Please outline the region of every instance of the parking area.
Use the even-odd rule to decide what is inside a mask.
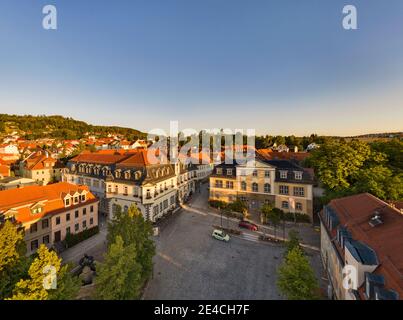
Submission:
[[[156,239],[157,249],[153,277],[149,283],[143,299],[280,299],[276,287],[276,269],[281,262],[284,249],[281,246],[260,242],[256,235],[244,236],[232,236],[228,243],[213,239],[211,235],[213,224],[220,224],[220,219],[211,215],[183,210],[179,214],[173,217],[169,224],[165,226],[160,235]]]

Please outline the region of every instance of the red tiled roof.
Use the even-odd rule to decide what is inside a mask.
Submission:
[[[26,169],[31,170],[35,170],[48,169],[53,168],[53,166],[57,167],[56,164],[60,164],[57,160],[45,154],[40,151],[25,160],[26,165]],[[51,166],[47,167],[46,168],[46,164],[51,164]]]
[[[10,167],[6,165],[0,163],[0,176],[5,177],[9,177],[10,173]]]
[[[271,149],[258,149],[257,151],[258,155],[259,155],[267,160],[291,160],[302,161],[308,157],[310,153],[306,152],[280,152],[274,151]]]
[[[385,278],[387,288],[397,291],[402,298],[403,296],[403,214],[398,210],[372,195],[368,193],[364,193],[347,197],[332,200],[329,205],[336,211],[341,225],[345,226],[349,231],[354,239],[362,242],[370,246],[376,253],[380,264],[375,273],[382,274]],[[370,226],[369,221],[376,211],[380,212],[383,223],[375,227]]]
[[[87,186],[75,185],[64,182],[42,186],[28,186],[23,188],[0,191],[0,213],[12,209],[17,208],[18,213],[16,217],[17,221],[22,223],[36,220],[45,215],[65,210],[63,198],[67,193],[85,190],[87,191],[87,201],[96,201],[96,197],[91,193],[89,191]],[[35,204],[42,201],[43,201],[44,209],[42,213],[34,216],[31,213],[30,206]]]

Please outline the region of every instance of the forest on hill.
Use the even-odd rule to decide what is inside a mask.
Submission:
[[[50,138],[71,139],[79,139],[85,137],[86,133],[96,134],[99,137],[105,137],[109,134],[119,134],[124,135],[127,139],[134,140],[138,138],[145,138],[146,134],[138,130],[115,126],[99,126],[88,124],[83,121],[79,121],[69,117],[65,117],[57,115],[48,116],[42,115],[37,116],[29,115],[18,115],[0,114],[0,134],[5,134],[17,131],[26,139]]]

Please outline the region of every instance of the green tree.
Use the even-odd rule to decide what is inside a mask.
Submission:
[[[281,219],[281,212],[280,210],[276,210],[276,208],[275,208],[268,212],[266,216],[269,222],[273,225],[274,229],[274,236],[276,239],[277,235],[277,228],[280,223]]]
[[[233,202],[227,205],[227,208],[228,210],[244,214],[247,210],[247,206],[245,202],[240,200],[241,199],[238,199]]]
[[[108,225],[108,232],[107,241],[110,246],[115,240],[117,236],[121,237],[125,246],[134,245],[136,249],[136,257],[137,261],[141,266],[141,278],[143,282],[147,280],[151,274],[153,266],[152,259],[155,254],[155,245],[152,239],[153,231],[152,224],[144,219],[141,213],[136,206],[131,206],[127,212],[122,212],[121,207],[117,206],[114,218]]]
[[[386,142],[381,142],[379,141],[371,143],[371,149],[375,151],[386,155],[388,161],[388,165],[394,172],[399,173],[403,173],[403,140],[395,138],[390,141]]]
[[[11,300],[38,300],[61,299],[65,300],[74,298],[78,292],[79,286],[71,277],[67,266],[61,266],[61,260],[54,251],[50,251],[46,246],[42,244],[37,251],[36,257],[31,264],[28,271],[28,277],[25,279],[21,279],[16,285]],[[56,279],[56,289],[51,288],[51,282],[53,271]],[[49,283],[49,289],[44,285]]]
[[[79,278],[71,275],[72,265],[68,264],[62,266],[58,274],[57,279],[57,290],[50,290],[48,298],[50,300],[72,300],[76,298],[81,286],[81,282]]]
[[[356,182],[353,189],[355,193],[368,192],[383,200],[398,200],[403,198],[403,174],[393,175],[392,171],[387,167],[379,165],[359,170],[355,177]]]
[[[313,300],[320,299],[319,290],[319,286],[316,278],[307,258],[304,255],[301,249],[295,246],[291,251],[289,251],[283,263],[278,270],[278,278],[277,285],[281,293],[289,300]]]
[[[286,255],[292,250],[295,248],[300,248],[301,250],[299,239],[299,235],[298,231],[294,230],[290,230],[288,234],[288,240],[286,244]]]
[[[16,284],[27,271],[28,269],[28,258],[25,257],[26,251],[26,246],[24,240],[24,234],[22,230],[18,230],[15,224],[14,224],[8,220],[0,227],[0,299],[4,299],[11,296],[13,290]]]
[[[353,141],[350,143],[343,143],[333,140],[321,145],[321,148],[314,150],[306,163],[315,169],[317,175],[325,187],[332,190],[341,190],[351,187],[351,177],[357,174],[367,160],[371,159],[371,152],[370,148],[367,144],[357,141]]]
[[[140,290],[143,283],[141,275],[142,271],[142,266],[137,261],[137,252],[136,245],[133,243],[125,246],[122,237],[117,235],[114,242],[109,245],[108,251],[105,257],[105,262],[100,265],[98,275],[96,279],[96,296],[98,299],[113,300],[125,300],[138,299],[140,294]]]

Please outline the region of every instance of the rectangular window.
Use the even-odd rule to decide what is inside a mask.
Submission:
[[[59,225],[61,221],[60,217],[56,217],[56,225]]]
[[[289,205],[287,201],[283,201],[282,204],[282,208],[284,209],[288,209]]]
[[[79,212],[77,209],[75,212],[75,218],[79,218]]]
[[[34,223],[30,225],[30,233],[34,233],[37,232],[37,223]]]
[[[227,169],[227,175],[232,175],[232,171],[233,173],[232,169]]]
[[[43,220],[42,221],[42,229],[45,229],[49,227],[49,220],[47,219]]]
[[[221,175],[222,173],[222,168],[216,168],[216,174],[217,174]]]
[[[39,245],[38,240],[35,240],[31,241],[31,251],[33,251],[37,249],[38,249]]]
[[[79,229],[79,225],[77,222],[75,225],[75,231],[77,232]]]
[[[223,181],[221,180],[216,180],[215,185],[216,188],[222,188],[223,186]]]
[[[94,212],[94,208],[92,204],[90,207],[90,211],[91,213]]]
[[[303,210],[302,203],[298,202],[296,204],[296,210],[301,211]]]
[[[295,180],[302,180],[303,173],[299,171],[296,171],[295,174]]]
[[[87,211],[86,208],[83,208],[83,216],[85,216],[87,212],[85,211]]]
[[[266,170],[265,172],[265,176],[266,178],[270,177],[270,171]]]
[[[253,176],[256,177],[258,176],[258,171],[257,170],[253,170]]]
[[[49,244],[49,235],[47,235],[43,237],[43,244]]]
[[[279,193],[283,195],[288,195],[289,193],[289,188],[288,186],[280,185],[279,188]]]
[[[87,225],[87,223],[85,219],[82,223],[83,230],[84,229],[85,229]]]
[[[67,213],[66,216],[66,221],[70,221],[70,213]]]
[[[90,218],[90,225],[93,225],[93,221],[94,222],[93,218]]]
[[[68,227],[66,229],[66,234],[70,234],[71,233],[71,229],[72,228]]]
[[[304,196],[304,187],[294,187],[294,196]]]
[[[226,188],[229,189],[233,189],[233,182],[231,181],[226,181]]]
[[[288,172],[286,171],[280,171],[280,178],[283,179],[287,179]]]

